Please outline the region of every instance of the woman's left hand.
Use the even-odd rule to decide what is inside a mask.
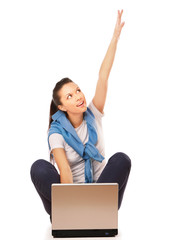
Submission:
[[[121,19],[123,11],[123,9],[121,10],[121,14],[119,10],[118,11],[117,21],[115,27],[114,33],[113,36],[118,39],[120,36],[120,34],[125,22],[122,22],[121,24]]]

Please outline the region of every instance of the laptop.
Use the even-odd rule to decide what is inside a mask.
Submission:
[[[56,183],[51,184],[51,189],[52,221],[52,236],[55,237],[109,237],[114,236],[118,234],[118,183],[82,183],[76,184],[72,183],[68,184]]]

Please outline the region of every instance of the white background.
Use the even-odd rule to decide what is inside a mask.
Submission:
[[[178,97],[179,30],[178,1],[141,0],[109,1],[99,0],[91,1],[73,0],[57,1],[53,0],[49,1],[11,1],[5,0],[0,3],[0,70],[1,138],[1,175],[1,234],[4,239],[52,239],[50,220],[36,191],[30,179],[30,168],[33,162],[39,158],[48,159],[47,133],[49,110],[53,87],[61,78],[68,77],[80,86],[85,94],[88,103],[93,98],[98,77],[98,73],[112,36],[117,17],[117,9],[123,9],[122,21],[125,21],[118,44],[114,63],[109,78],[108,91],[104,113],[103,124],[107,160],[113,154],[118,151],[126,153],[132,159],[132,169],[119,214],[119,233],[118,238],[124,240],[173,239],[179,239],[179,234],[177,229],[179,220],[178,167],[179,154],[178,150],[179,130]]]

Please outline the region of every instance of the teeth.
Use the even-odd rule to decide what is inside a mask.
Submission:
[[[82,105],[83,103],[82,101],[78,106]]]

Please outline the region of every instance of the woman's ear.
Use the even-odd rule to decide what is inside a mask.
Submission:
[[[65,111],[66,112],[65,106],[64,108],[62,105],[58,105],[58,109],[62,111]]]

